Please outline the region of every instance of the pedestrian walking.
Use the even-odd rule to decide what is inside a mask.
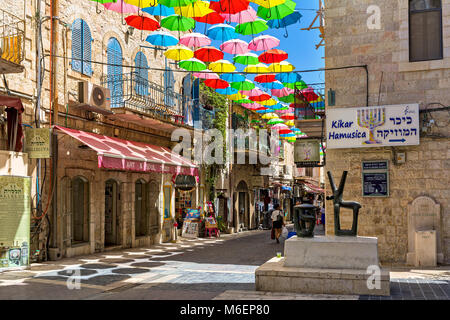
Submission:
[[[285,225],[282,212],[279,209],[279,204],[274,205],[274,210],[272,213],[272,234],[273,232],[277,243],[280,243],[279,238],[282,232],[282,227]]]

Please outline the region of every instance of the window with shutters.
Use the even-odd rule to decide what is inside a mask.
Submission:
[[[81,19],[78,19],[73,22],[72,27],[72,69],[85,75],[91,76],[93,72],[92,68],[91,57],[91,48],[92,40],[91,33],[89,27],[85,21]]]
[[[136,55],[135,60],[135,66],[136,66],[134,75],[135,87],[134,85],[136,94],[143,96],[147,96],[149,91],[148,80],[148,62],[146,57],[144,53],[139,51]]]
[[[111,100],[111,107],[121,107],[123,103],[123,75],[122,64],[123,66],[122,57],[122,49],[119,42],[116,38],[110,38],[107,45],[107,86],[110,90]]]
[[[182,112],[183,118],[183,122],[186,124],[191,124],[192,126],[193,121],[199,121],[198,115],[194,114],[193,113],[192,107],[190,103],[192,101],[193,93],[193,84],[190,73],[183,78],[183,84],[182,88],[183,96],[183,108]]]
[[[175,94],[175,81],[173,72],[169,67],[167,63],[167,59],[166,58],[164,77],[164,85],[165,97],[164,101],[166,105],[171,107],[175,106],[175,102],[174,98]]]
[[[409,0],[409,54],[411,62],[420,61],[443,59],[443,47],[442,24],[442,9],[441,0]]]

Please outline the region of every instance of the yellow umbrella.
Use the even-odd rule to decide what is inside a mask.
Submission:
[[[250,1],[266,8],[269,8],[280,5],[286,2],[286,0],[250,0]]]
[[[239,93],[236,94],[228,95],[228,97],[229,99],[235,101],[233,100],[238,100],[245,99],[248,97]]]
[[[164,54],[168,59],[175,60],[186,60],[191,59],[194,55],[193,51],[187,47],[183,45],[177,45],[169,48]]]
[[[293,126],[294,126],[294,121],[293,120],[289,120],[285,122],[286,125],[290,127]]]
[[[264,119],[271,119],[278,118],[278,116],[274,113],[265,113],[267,114],[263,114],[262,117]]]
[[[175,13],[182,16],[191,18],[198,17],[198,18],[203,17],[210,13],[214,12],[215,11],[209,8],[209,3],[208,3],[204,1],[197,1],[192,4],[189,4],[185,6],[178,7],[174,7]]]
[[[244,72],[261,73],[268,73],[269,71],[268,66],[262,63],[261,63],[254,65],[250,65],[245,68],[244,71]]]
[[[278,102],[272,98],[264,101],[260,101],[259,104],[266,106],[272,106],[277,104]]]
[[[219,73],[223,73],[232,72],[236,70],[236,67],[230,62],[226,60],[219,60],[214,62],[209,65],[209,69],[214,72]]]
[[[153,7],[158,5],[158,1],[156,0],[124,0],[124,2],[129,4],[132,5],[140,7],[140,8]]]
[[[274,63],[272,64],[268,67],[269,71],[274,73],[279,72],[290,72],[294,70],[295,68],[292,64],[286,61],[283,61],[279,63]]]

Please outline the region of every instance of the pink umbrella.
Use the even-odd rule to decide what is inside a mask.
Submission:
[[[194,72],[193,75],[198,78],[203,79],[219,79],[220,77],[215,73],[209,70],[206,70],[202,72]]]
[[[256,103],[252,103],[250,104],[242,104],[242,106],[250,110],[264,110],[261,108],[267,109],[266,107],[259,105],[261,104]]]
[[[231,54],[243,54],[249,52],[248,45],[248,43],[242,40],[238,39],[232,39],[227,41],[220,45],[220,49],[224,52]]]
[[[278,113],[283,114],[294,113],[295,111],[295,109],[293,108],[289,108],[285,110],[274,110]]]
[[[295,90],[285,87],[281,89],[272,89],[271,91],[272,95],[278,97],[282,97],[287,96],[294,93]]]
[[[258,88],[254,88],[254,89],[246,91],[240,91],[240,93],[248,96],[258,96],[265,93],[265,92]]]
[[[103,4],[104,6],[107,10],[111,10],[120,13],[138,13],[139,8],[136,6],[126,3],[122,0],[118,0],[117,2],[113,3],[105,3]]]
[[[179,43],[189,47],[198,47],[207,46],[211,44],[211,39],[205,35],[200,33],[189,33],[180,37]]]
[[[257,17],[257,13],[256,12],[253,8],[249,6],[246,10],[239,12],[235,14],[224,13],[220,13],[220,15],[228,21],[231,22],[235,22],[240,24],[242,23],[255,21]]]
[[[280,40],[272,36],[268,35],[262,35],[255,38],[249,43],[248,48],[248,49],[252,50],[257,51],[269,50],[279,45],[280,44]]]

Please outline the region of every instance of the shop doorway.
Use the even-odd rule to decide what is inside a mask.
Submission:
[[[241,181],[238,185],[237,187],[238,197],[238,203],[239,225],[239,229],[243,229],[244,230],[248,229],[249,225],[249,221],[248,198],[248,187],[245,181]]]
[[[118,204],[119,200],[118,183],[114,180],[108,180],[105,184],[105,246],[112,246],[120,244],[119,229],[120,231],[119,222],[119,206]]]
[[[140,180],[136,181],[135,186],[135,237],[147,236],[149,232],[149,226],[147,204],[147,194],[146,181],[140,179]]]
[[[149,209],[150,223],[150,235],[154,235],[160,232],[160,221],[159,204],[160,186],[157,181],[152,180],[148,184],[149,193],[148,191],[149,200],[148,205]]]

